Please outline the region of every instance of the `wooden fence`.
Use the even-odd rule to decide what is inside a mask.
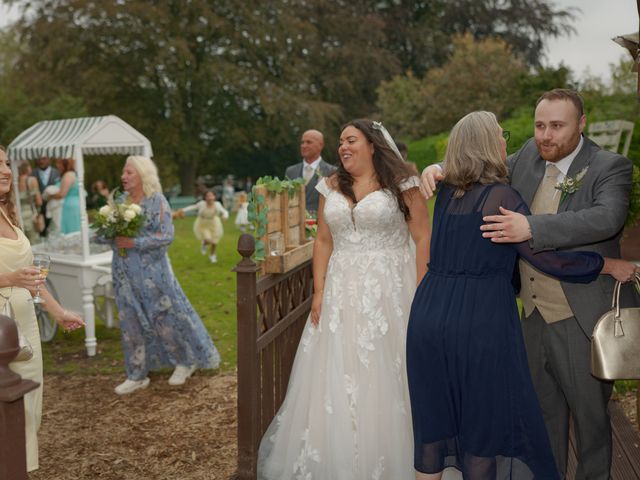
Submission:
[[[241,480],[251,480],[256,478],[257,449],[262,436],[284,399],[293,362],[299,341],[311,307],[312,293],[312,272],[311,261],[307,261],[286,273],[258,276],[260,268],[251,258],[255,248],[254,237],[243,233],[238,242],[238,251],[243,258],[234,269],[237,274],[237,313],[238,357],[237,366],[238,388],[238,465],[237,478]]]
[[[27,480],[25,440],[25,422],[23,398],[25,394],[37,388],[39,384],[30,380],[23,380],[20,376],[9,369],[9,364],[15,357],[19,350],[17,327],[14,321],[8,317],[0,314],[0,480]]]

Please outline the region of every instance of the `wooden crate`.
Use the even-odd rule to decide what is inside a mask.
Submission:
[[[260,239],[264,242],[265,259],[263,265],[263,273],[283,273],[288,271],[311,258],[313,242],[306,239],[305,224],[306,210],[304,185],[290,198],[288,190],[279,194],[267,191],[264,186],[256,186],[254,192],[256,196],[263,195],[265,199],[264,205],[257,205],[257,214],[266,206],[268,208],[267,215],[267,222],[265,235]],[[271,247],[280,242],[281,253],[274,254]]]

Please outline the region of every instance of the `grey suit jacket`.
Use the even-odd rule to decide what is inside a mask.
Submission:
[[[50,177],[49,175],[48,183],[44,184],[41,180],[39,173],[40,173],[40,169],[36,167],[33,170],[31,176],[35,177],[38,182],[38,184],[41,194],[46,187],[52,185],[56,184],[61,178],[60,173],[55,167],[51,167]]]
[[[568,195],[559,207],[558,214],[533,215],[528,218],[532,233],[531,247],[537,251],[555,249],[592,251],[608,257],[620,258],[620,239],[627,214],[632,177],[632,162],[624,156],[603,149],[584,136],[584,145],[570,166],[568,176],[573,177],[586,167],[588,168],[579,188],[575,193]],[[562,287],[573,311],[585,334],[589,337],[599,317],[610,308],[615,280],[610,275],[600,275],[596,281],[586,284],[562,283]],[[540,156],[534,139],[529,139],[522,148],[508,159],[511,185],[519,192],[527,204],[531,203],[545,172],[545,162]],[[626,296],[632,293],[629,288]]]
[[[316,212],[318,209],[319,197],[319,193],[315,188],[320,177],[328,176],[335,171],[336,167],[322,160],[321,160],[316,171],[316,173],[310,180],[305,187],[305,195],[306,209],[311,212]],[[292,179],[303,178],[304,161],[287,167],[285,174],[287,178]]]

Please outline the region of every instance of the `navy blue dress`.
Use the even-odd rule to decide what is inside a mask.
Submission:
[[[407,365],[414,431],[414,467],[421,473],[437,473],[450,466],[460,469],[466,479],[480,480],[509,479],[538,479],[551,480],[559,478],[529,371],[512,281],[518,255],[539,269],[564,281],[585,283],[595,280],[603,265],[602,256],[589,252],[545,252],[534,254],[526,242],[519,244],[496,244],[482,237],[480,227],[484,215],[497,214],[499,206],[529,215],[528,208],[518,193],[506,184],[481,185],[477,184],[461,198],[453,198],[454,189],[446,184],[442,187],[435,205],[429,271],[418,287],[412,306],[408,328],[407,347]]]

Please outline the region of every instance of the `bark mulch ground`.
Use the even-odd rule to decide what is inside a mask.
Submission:
[[[46,375],[45,380],[44,415],[40,434],[40,469],[29,476],[31,480],[117,479],[122,480],[203,480],[230,479],[235,472],[237,453],[236,447],[237,431],[236,415],[237,387],[235,375],[199,376],[192,377],[183,388],[170,387],[166,382],[169,375],[151,375],[152,382],[148,388],[127,396],[118,397],[112,389],[122,380],[121,376],[106,375],[94,376]],[[638,428],[636,413],[636,392],[632,391],[624,394],[616,394],[616,400],[620,402],[633,425]]]
[[[121,376],[78,376],[46,375],[45,380],[44,409],[42,425],[39,436],[40,448],[40,469],[29,476],[31,480],[111,479],[126,480],[203,480],[228,479],[235,473],[237,452],[236,445],[236,377],[232,375],[200,376],[196,374],[181,388],[167,385],[168,375],[154,375],[148,388],[123,397],[117,396],[112,389],[122,380]]]

